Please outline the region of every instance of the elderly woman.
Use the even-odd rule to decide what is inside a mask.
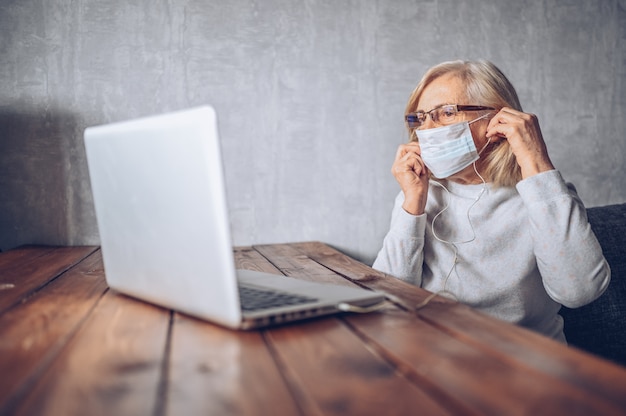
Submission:
[[[536,116],[523,112],[514,88],[497,66],[485,61],[469,62],[456,61],[439,64],[427,72],[410,96],[405,117],[411,141],[398,148],[392,171],[401,189],[392,212],[391,227],[372,267],[435,293],[445,294],[495,317],[518,324],[564,342],[563,321],[558,314],[561,305],[573,308],[587,304],[601,295],[610,282],[610,270],[587,220],[586,211],[573,186],[565,182],[550,160]]]

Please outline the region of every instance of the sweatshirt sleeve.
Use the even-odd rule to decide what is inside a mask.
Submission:
[[[383,245],[372,266],[375,269],[416,285],[421,285],[422,275],[423,255],[426,214],[415,216],[408,213],[402,208],[403,195],[401,192],[396,199],[393,210],[390,228],[383,241]]]
[[[555,170],[536,175],[517,183],[517,189],[527,208],[537,264],[542,277],[544,287],[551,298],[567,307],[574,308],[590,303],[601,295],[606,289],[610,281],[610,268],[603,255],[601,247],[594,234],[587,219],[586,210],[573,185],[565,183],[560,173]]]

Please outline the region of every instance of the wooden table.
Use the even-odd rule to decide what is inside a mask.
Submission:
[[[437,298],[417,313],[408,310],[426,297],[429,293],[377,272],[320,242],[235,248],[238,267],[349,285],[357,284],[396,295],[402,301],[369,315],[344,315],[259,331],[241,332],[229,330],[118,294],[105,285],[100,250],[96,247],[23,247],[0,254],[0,414],[107,415],[295,415],[549,414],[626,414],[626,369],[522,329],[487,317],[455,302]]]

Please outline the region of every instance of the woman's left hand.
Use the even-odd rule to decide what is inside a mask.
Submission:
[[[511,147],[512,150],[521,169],[522,177],[527,178],[542,172],[555,169],[549,157],[545,143],[542,136],[537,117],[534,115],[518,111],[511,108],[504,107],[491,119],[487,128],[486,136],[494,142],[500,139],[506,139]]]

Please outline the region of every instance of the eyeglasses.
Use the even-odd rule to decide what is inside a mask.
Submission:
[[[409,128],[419,128],[425,123],[428,115],[434,123],[440,125],[447,125],[455,123],[459,112],[470,111],[495,110],[495,108],[486,106],[468,105],[445,104],[437,107],[429,111],[419,111],[410,113],[404,116]]]

